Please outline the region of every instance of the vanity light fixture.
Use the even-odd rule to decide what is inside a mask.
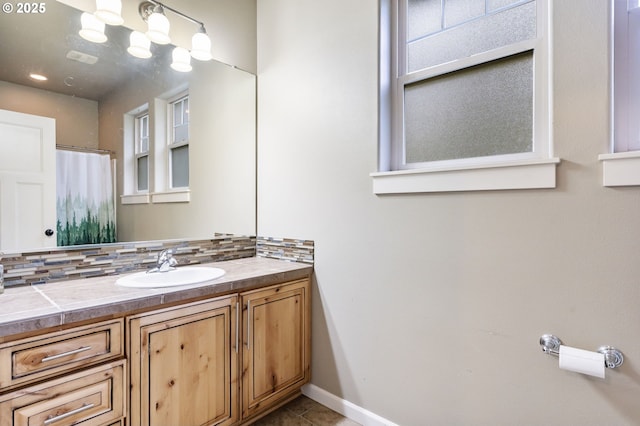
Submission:
[[[81,23],[82,27],[79,33],[81,37],[92,42],[101,43],[105,42],[107,38],[104,32],[105,26],[104,22],[103,22],[98,19],[92,14],[85,12],[81,16]]]
[[[107,24],[116,26],[117,25],[121,25],[125,22],[121,15],[122,5],[121,0],[96,0],[96,10],[94,14],[99,20]]]
[[[142,19],[147,22],[148,30],[146,34],[149,39],[155,43],[160,44],[165,44],[169,43],[170,37],[169,35],[170,23],[167,17],[163,12],[167,10],[199,26],[198,31],[193,35],[190,55],[195,59],[203,61],[207,61],[212,59],[211,50],[211,41],[202,22],[195,19],[187,15],[156,0],[148,0],[140,3],[138,10]],[[179,50],[178,56],[182,57],[185,53]]]
[[[165,9],[189,21],[199,25],[198,31],[192,36],[191,52],[181,47],[174,49],[172,56],[173,58],[172,68],[181,72],[191,71],[190,57],[202,61],[212,60],[211,47],[211,40],[207,34],[203,23],[177,10],[155,0],[147,0],[140,3],[138,10],[141,17],[148,25],[147,32],[143,34],[134,30],[130,35],[130,45],[126,50],[132,55],[139,58],[151,58],[150,42],[163,45],[170,43],[170,21],[164,13]],[[124,23],[121,13],[122,9],[122,0],[96,0],[96,10],[94,14],[84,12],[81,16],[82,27],[79,33],[81,37],[93,42],[102,43],[108,39],[105,33],[105,23],[111,25],[120,25]]]

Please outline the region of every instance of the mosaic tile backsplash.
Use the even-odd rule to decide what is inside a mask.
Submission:
[[[313,263],[313,253],[314,245],[312,241],[218,234],[211,239],[195,240],[178,240],[120,243],[91,246],[83,246],[17,253],[3,254],[0,258],[0,264],[4,265],[4,287],[38,284],[99,276],[129,273],[154,267],[158,253],[165,249],[172,249],[179,265],[195,264],[257,256],[274,258],[289,261]]]
[[[314,241],[308,240],[280,238],[268,237],[258,237],[257,242],[257,255],[259,256],[284,260],[313,264],[314,262]]]

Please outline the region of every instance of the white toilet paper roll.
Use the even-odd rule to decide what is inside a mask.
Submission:
[[[562,369],[589,375],[601,378],[605,378],[605,365],[604,354],[561,345],[559,349],[559,367]]]

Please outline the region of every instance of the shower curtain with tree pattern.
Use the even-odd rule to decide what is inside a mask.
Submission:
[[[108,154],[103,154],[71,151],[58,149],[56,153],[57,189],[57,246],[63,246],[85,244],[108,243],[116,241],[114,194],[111,160]]]

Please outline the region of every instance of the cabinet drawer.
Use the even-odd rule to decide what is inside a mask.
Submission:
[[[81,367],[93,365],[101,362],[123,356],[123,319],[118,319],[87,326],[79,327],[67,330],[28,338],[0,345],[0,390],[5,390],[59,374]]]
[[[63,426],[81,423],[87,426],[96,426],[116,421],[123,417],[125,404],[125,383],[124,379],[125,361],[120,361],[94,368],[7,394],[0,398],[0,426],[26,426],[33,425],[56,426]]]

